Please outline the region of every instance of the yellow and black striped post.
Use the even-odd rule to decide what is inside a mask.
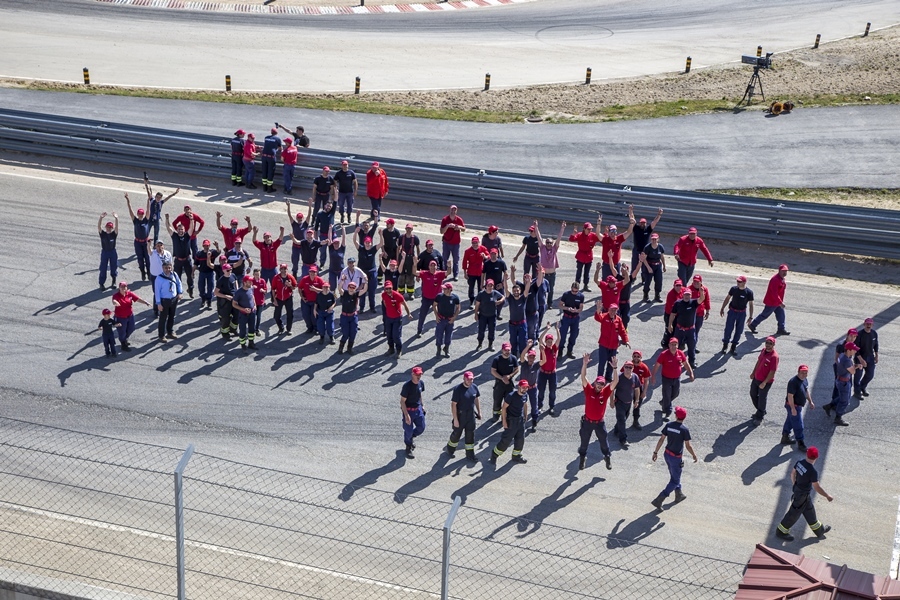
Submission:
[[[84,69],[83,67],[83,80],[85,85],[90,85],[90,77],[89,70],[86,66]]]
[[[817,34],[815,41],[815,43],[813,49],[818,49],[819,47],[821,36],[821,34]]]
[[[486,73],[485,75],[484,82],[484,91],[488,91],[490,88],[491,77],[490,73]]]
[[[689,73],[691,69],[691,65],[692,59],[689,55],[686,60],[685,73]]]
[[[227,92],[230,92],[232,89],[232,85],[231,76],[226,74],[225,79],[225,87]]]
[[[761,57],[762,55],[762,47],[760,44],[757,48],[757,57]]]
[[[865,31],[863,35],[863,37],[867,37],[869,33],[871,24],[871,22],[868,22],[866,26]]]
[[[355,85],[354,94],[359,96],[360,92],[360,87],[361,81],[360,77],[356,77],[355,80]]]
[[[585,85],[590,85],[592,76],[592,70],[589,66],[586,70]]]

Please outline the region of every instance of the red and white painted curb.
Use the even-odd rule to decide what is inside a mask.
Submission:
[[[181,0],[95,0],[113,4],[153,8],[211,12],[265,14],[308,15],[373,14],[448,11],[515,4],[530,2],[535,0],[466,0],[435,3],[377,5],[367,6],[281,6],[275,5],[208,2]]]

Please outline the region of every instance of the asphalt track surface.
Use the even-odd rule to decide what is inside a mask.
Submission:
[[[824,41],[862,34],[868,21],[877,29],[900,22],[900,5],[892,0],[762,0],[753,2],[728,0],[556,0],[443,14],[342,15],[338,16],[237,15],[148,9],[79,0],[21,0],[0,5],[0,52],[11,59],[0,70],[0,75],[81,82],[82,67],[89,67],[95,83],[221,89],[226,74],[232,76],[235,90],[352,91],[355,77],[362,77],[363,90],[480,88],[485,73],[492,73],[492,87],[583,80],[586,67],[592,67],[594,80],[679,71],[690,54],[694,68],[735,61],[762,46],[769,53],[810,45],[819,33]]]
[[[547,418],[526,441],[527,466],[512,466],[505,455],[498,470],[440,458],[449,430],[449,392],[464,370],[475,370],[486,403],[490,396],[489,365],[494,353],[475,352],[470,312],[464,312],[450,359],[434,359],[431,320],[423,337],[411,340],[412,326],[406,325],[407,353],[398,361],[382,356],[385,347],[376,334],[380,319],[364,315],[357,356],[340,356],[300,335],[275,340],[269,318],[258,351],[246,356],[217,337],[214,313],[199,313],[197,299],[182,304],[176,325],[179,341],[155,345],[155,324],[146,310],[139,311],[134,352],[111,361],[103,357],[99,336],[92,331],[111,293],[96,290],[96,215],[103,210],[126,214],[121,192],[140,198],[140,188],[114,169],[104,178],[89,174],[97,166],[77,165],[32,169],[10,154],[0,173],[0,274],[7,290],[0,340],[3,412],[17,418],[91,432],[182,447],[192,442],[208,454],[381,489],[445,500],[458,493],[472,506],[603,534],[623,532],[655,545],[745,562],[756,542],[780,545],[771,534],[787,503],[786,473],[798,454],[778,445],[783,411],[779,401],[788,377],[800,363],[810,364],[816,405],[830,395],[833,345],[846,329],[873,315],[881,335],[881,363],[868,400],[852,403],[851,427],[836,429],[818,408],[808,418],[807,440],[821,449],[822,484],[837,500],[817,503],[822,520],[836,527],[825,542],[807,538],[785,547],[881,574],[889,565],[897,497],[897,384],[894,377],[900,298],[894,293],[863,293],[791,282],[788,293],[789,336],[777,342],[783,365],[770,401],[770,416],[760,428],[749,427],[748,376],[764,335],[775,329],[771,319],[741,343],[739,359],[716,356],[723,319],[713,315],[701,334],[698,380],[683,385],[680,403],[686,405],[700,463],[687,465],[683,483],[690,500],[656,515],[648,503],[666,482],[665,466],[649,461],[660,418],[651,418],[658,396],[655,390],[645,407],[645,431],[630,433],[631,449],[624,451],[613,440],[613,471],[605,471],[595,443],[588,452],[588,469],[573,479],[566,475],[576,459],[578,421],[584,409],[575,360],[562,363],[558,418]],[[185,195],[201,216],[249,214],[262,230],[274,230],[285,221],[282,203],[230,192],[219,181],[184,179]],[[397,458],[402,445],[397,393],[415,363],[424,366],[429,427],[419,440],[416,460]],[[642,349],[652,362],[660,331],[660,306],[637,305],[630,330],[633,347]],[[418,222],[423,235],[436,232],[435,215],[418,206],[395,206],[389,211]],[[735,275],[718,268],[700,269],[717,305]],[[120,279],[136,280],[125,222],[120,245]],[[590,319],[584,321],[576,353],[594,350],[597,328]],[[498,436],[497,427],[479,429],[478,455],[485,459]],[[493,216],[465,215],[473,228],[481,232]],[[571,276],[574,258],[567,248],[561,271]],[[750,286],[762,294],[766,280],[751,277]],[[508,245],[525,224],[509,224]],[[136,293],[146,296],[148,284],[135,282]]]
[[[782,117],[769,118],[757,111],[738,114],[715,114],[652,120],[574,125],[479,124],[325,111],[276,109],[268,107],[32,91],[0,88],[0,103],[6,108],[157,127],[228,137],[238,127],[262,135],[277,121],[291,126],[303,124],[315,148],[350,154],[362,154],[483,169],[678,189],[711,189],[765,187],[897,187],[894,165],[900,162],[900,106],[883,106],[798,110]]]

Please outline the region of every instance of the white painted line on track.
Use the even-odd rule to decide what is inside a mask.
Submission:
[[[900,580],[900,505],[898,505],[898,509],[896,522],[894,543],[893,547],[892,558],[889,576],[894,579]]]
[[[260,555],[222,547],[216,545],[186,540],[184,545],[196,548],[296,569],[314,573],[327,575],[346,580],[418,595],[427,595],[436,598],[440,595],[415,589],[348,574],[341,572]],[[60,521],[158,540],[174,544],[175,538],[171,536],[129,527],[62,514],[0,501],[0,507]]]

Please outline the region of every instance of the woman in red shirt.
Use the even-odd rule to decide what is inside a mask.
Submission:
[[[117,328],[120,342],[123,351],[130,351],[131,349],[128,339],[135,329],[135,321],[133,311],[133,303],[138,302],[150,307],[150,303],[144,300],[129,290],[127,282],[123,281],[118,283],[118,291],[112,295],[112,302],[114,306],[114,315],[116,322],[122,326]]]

